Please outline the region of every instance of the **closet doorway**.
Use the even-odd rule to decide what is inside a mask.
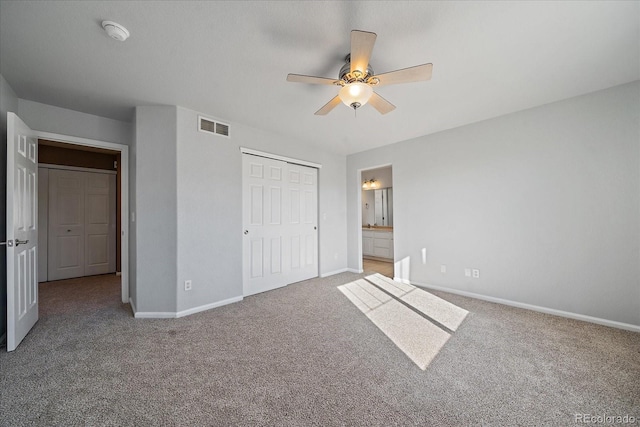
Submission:
[[[38,143],[38,206],[39,243],[38,252],[38,278],[42,282],[119,272],[121,263],[120,242],[120,152],[92,147],[85,147],[40,139]]]

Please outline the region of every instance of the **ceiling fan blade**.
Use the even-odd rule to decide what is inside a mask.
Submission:
[[[382,114],[388,113],[394,110],[396,107],[388,101],[381,96],[374,92],[368,102],[370,104],[379,112]]]
[[[295,82],[313,84],[334,85],[337,80],[328,78],[320,77],[310,76],[295,74],[287,74],[287,82]]]
[[[327,114],[338,105],[342,102],[338,95],[336,96],[315,113],[315,115],[325,115]]]
[[[379,83],[375,86],[379,86],[395,84],[431,80],[433,64],[429,63],[389,72],[374,76],[374,78],[379,79]]]
[[[366,72],[377,35],[375,33],[356,30],[352,30],[351,33],[350,71],[359,70],[364,73]]]

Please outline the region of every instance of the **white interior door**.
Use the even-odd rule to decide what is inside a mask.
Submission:
[[[108,274],[115,271],[116,267],[116,218],[116,194],[115,190],[116,182],[116,176],[102,173],[86,173],[85,192],[85,258],[84,275]]]
[[[7,320],[7,351],[13,351],[38,320],[37,240],[37,187],[38,183],[37,162],[37,140],[30,129],[14,113],[7,113],[7,120]]]
[[[48,256],[49,262],[47,279],[51,281],[84,276],[85,238],[85,204],[84,177],[83,172],[51,169],[49,173],[49,203]]]
[[[317,276],[318,272],[317,237],[317,168],[295,165],[279,160],[243,154],[243,224],[244,228],[243,255],[243,287],[244,295],[251,295]]]

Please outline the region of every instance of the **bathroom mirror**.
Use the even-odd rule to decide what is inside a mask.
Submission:
[[[392,187],[373,190],[363,190],[362,195],[362,201],[363,205],[362,214],[362,222],[363,226],[371,225],[382,226],[393,226],[393,202]]]

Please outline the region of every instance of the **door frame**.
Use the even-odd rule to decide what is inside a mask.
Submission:
[[[371,166],[358,169],[356,175],[358,180],[357,185],[358,190],[357,193],[357,225],[358,245],[357,243],[358,251],[358,272],[361,273],[364,271],[363,266],[362,224],[362,188],[363,182],[362,177],[362,173],[368,171],[382,168],[391,167],[393,176],[393,163],[385,163],[375,166]],[[394,233],[394,266],[395,264],[395,235]],[[394,225],[395,223],[395,216],[394,218]]]
[[[75,145],[82,146],[107,149],[120,152],[121,156],[120,160],[121,178],[121,241],[121,298],[123,303],[130,303],[129,282],[129,220],[130,216],[129,209],[129,146],[123,144],[53,133],[34,130],[34,134],[37,139],[43,139]]]

